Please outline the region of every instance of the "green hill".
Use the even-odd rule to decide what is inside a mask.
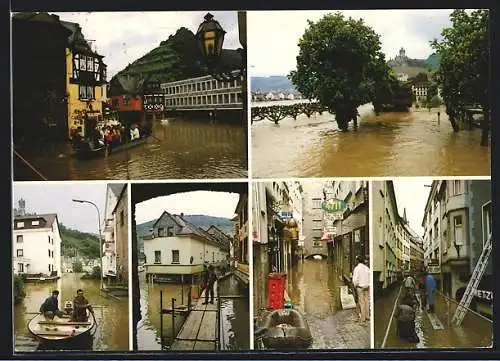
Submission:
[[[204,215],[184,215],[184,218],[189,222],[197,226],[206,230],[212,225],[216,226],[218,228],[222,231],[229,235],[230,237],[234,237],[234,227],[233,223],[230,219],[221,217],[217,217]],[[143,243],[142,236],[148,234],[156,221],[156,219],[136,225],[136,229],[138,242],[138,249],[141,250]]]
[[[160,82],[167,82],[180,80],[193,77],[203,76],[209,74],[203,62],[203,57],[196,41],[195,34],[186,28],[181,27],[176,33],[160,43],[159,46],[153,49],[143,56],[128,65],[114,76],[130,74],[131,75],[137,75],[142,78],[153,76]],[[236,50],[223,49],[221,57],[222,67],[233,70],[238,69],[241,64],[241,54]]]
[[[99,248],[99,237],[93,234],[81,232],[80,231],[68,228],[61,224],[59,224],[59,228],[62,241],[62,246],[61,244],[62,252],[61,250],[63,256],[74,256],[76,251],[79,256],[93,258],[99,258],[100,251]]]

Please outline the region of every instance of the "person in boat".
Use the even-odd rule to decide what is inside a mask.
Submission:
[[[410,294],[406,294],[398,306],[394,314],[396,318],[397,322],[397,334],[400,338],[408,341],[417,343],[419,340],[415,330],[415,312],[416,300]]]
[[[364,259],[360,256],[358,256],[358,265],[354,268],[353,273],[352,281],[357,293],[360,311],[360,323],[365,325],[369,318],[369,291],[371,276],[371,272],[368,266],[369,260],[368,255]]]
[[[86,313],[87,308],[93,314],[93,310],[87,299],[84,296],[83,289],[78,289],[77,294],[73,300],[73,308],[72,321],[79,322],[84,322],[88,320],[87,311]]]
[[[40,308],[40,312],[44,315],[46,319],[52,319],[55,317],[53,316],[61,317],[63,316],[63,312],[59,310],[58,303],[59,290],[53,290],[52,293],[50,297],[46,298]]]
[[[120,130],[118,126],[115,126],[113,130],[113,137],[114,145],[115,143],[117,145],[121,143],[121,138],[122,138]]]
[[[213,304],[214,302],[214,285],[216,280],[217,282],[217,277],[213,265],[210,265],[207,271],[204,276],[204,280],[206,280],[205,297],[205,302],[201,303],[205,305],[209,303],[209,297],[210,299],[210,303]]]
[[[140,138],[140,132],[138,127],[137,124],[135,124],[131,127],[130,134],[130,138],[132,141]]]

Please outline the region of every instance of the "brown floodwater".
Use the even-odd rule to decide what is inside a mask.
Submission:
[[[58,289],[60,293],[59,297],[60,309],[62,309],[64,301],[73,299],[78,288],[83,289],[86,297],[93,306],[96,319],[98,325],[92,341],[92,351],[129,351],[129,303],[127,297],[123,297],[119,300],[109,299],[100,295],[100,280],[81,280],[82,274],[74,273],[64,273],[61,279],[53,282],[39,283],[26,283],[26,296],[20,304],[14,306],[14,320],[15,352],[22,352],[36,351],[42,345],[32,336],[27,327],[29,321],[39,309],[44,300],[49,296],[54,289]]]
[[[456,304],[446,301],[443,297],[437,296],[435,306],[435,314],[445,328],[441,330],[435,330],[432,325],[425,310],[418,309],[416,313],[416,318],[415,322],[417,335],[420,339],[418,343],[412,343],[399,339],[396,334],[396,322],[395,318],[389,326],[390,317],[399,291],[399,287],[397,287],[384,296],[376,300],[374,304],[374,330],[375,348],[382,347],[386,333],[387,336],[384,348],[404,349],[419,348],[469,348],[488,347],[491,345],[493,328],[491,322],[470,312],[466,315],[460,327],[456,327],[450,324],[456,309]]]
[[[160,292],[162,292],[163,308],[171,308],[172,297],[176,299],[176,308],[182,304],[187,305],[190,286],[189,284],[155,283],[147,283],[143,272],[140,276],[140,290],[141,318],[137,326],[137,341],[139,350],[161,350],[161,329],[162,323],[160,313]],[[230,276],[220,281],[219,290],[221,296],[230,296],[231,298],[221,298],[221,337],[220,344],[222,350],[242,350],[249,349],[250,336],[249,302],[248,294],[234,276]],[[173,340],[184,324],[186,317],[176,314],[172,323],[172,315],[166,313],[163,317],[163,327],[164,349],[168,349]],[[191,292],[194,304],[199,296],[197,284],[192,286]]]
[[[288,294],[293,304],[294,308],[307,315],[323,318],[335,313],[341,308],[340,301],[340,288],[343,284],[335,271],[332,263],[328,263],[326,259],[322,260],[305,259],[304,261],[300,261],[292,267],[290,274],[287,277],[287,288]]]
[[[119,179],[189,179],[212,178],[242,178],[247,176],[247,134],[243,126],[224,124],[211,124],[205,122],[171,118],[167,121],[155,121],[152,135],[145,144],[104,157],[86,160],[79,160],[71,156],[71,147],[66,144],[35,152],[19,150],[19,154],[28,161],[48,180],[96,180]],[[14,155],[14,180],[42,180]]]
[[[301,115],[296,119],[286,118],[277,125],[266,119],[253,123],[251,127],[252,137],[252,173],[254,177],[264,178],[275,177],[377,176],[385,176],[490,175],[490,147],[480,147],[480,129],[466,130],[454,133],[444,109],[440,109],[440,121],[437,120],[437,109],[420,111],[413,109],[409,112],[390,112],[375,116],[371,103],[359,107],[358,131],[353,131],[353,122],[349,122],[349,132],[339,132],[333,115],[326,113],[310,116]],[[274,101],[272,104],[262,103],[254,104],[259,106],[280,104]]]

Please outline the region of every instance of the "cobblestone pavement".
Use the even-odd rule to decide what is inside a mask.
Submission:
[[[313,342],[311,348],[318,349],[357,349],[370,348],[370,323],[366,323],[365,325],[361,325],[358,320],[358,316],[355,309],[349,310],[342,310],[333,315],[330,315],[325,318],[319,318],[312,315],[305,314],[312,334]]]

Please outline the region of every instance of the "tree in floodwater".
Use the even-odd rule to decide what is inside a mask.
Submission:
[[[341,13],[327,15],[316,22],[308,20],[309,27],[305,31],[298,43],[300,50],[297,59],[297,68],[290,73],[289,77],[300,93],[308,99],[316,99],[332,113],[334,113],[339,127],[342,131],[347,131],[349,120],[357,120],[357,108],[361,105],[371,101],[375,92],[376,84],[382,82],[388,71],[381,48],[380,37],[373,29],[364,24],[363,20],[345,19]]]
[[[468,13],[464,10],[454,10],[450,16],[452,26],[442,30],[442,41],[434,40],[431,45],[440,57],[440,63],[435,75],[436,80],[442,89],[442,97],[446,107],[446,111],[452,124],[454,131],[458,131],[459,127],[456,121],[458,116],[464,113],[467,106],[480,105],[484,112],[482,145],[487,145],[489,128],[489,79],[490,75],[489,36],[489,10],[476,10]]]

